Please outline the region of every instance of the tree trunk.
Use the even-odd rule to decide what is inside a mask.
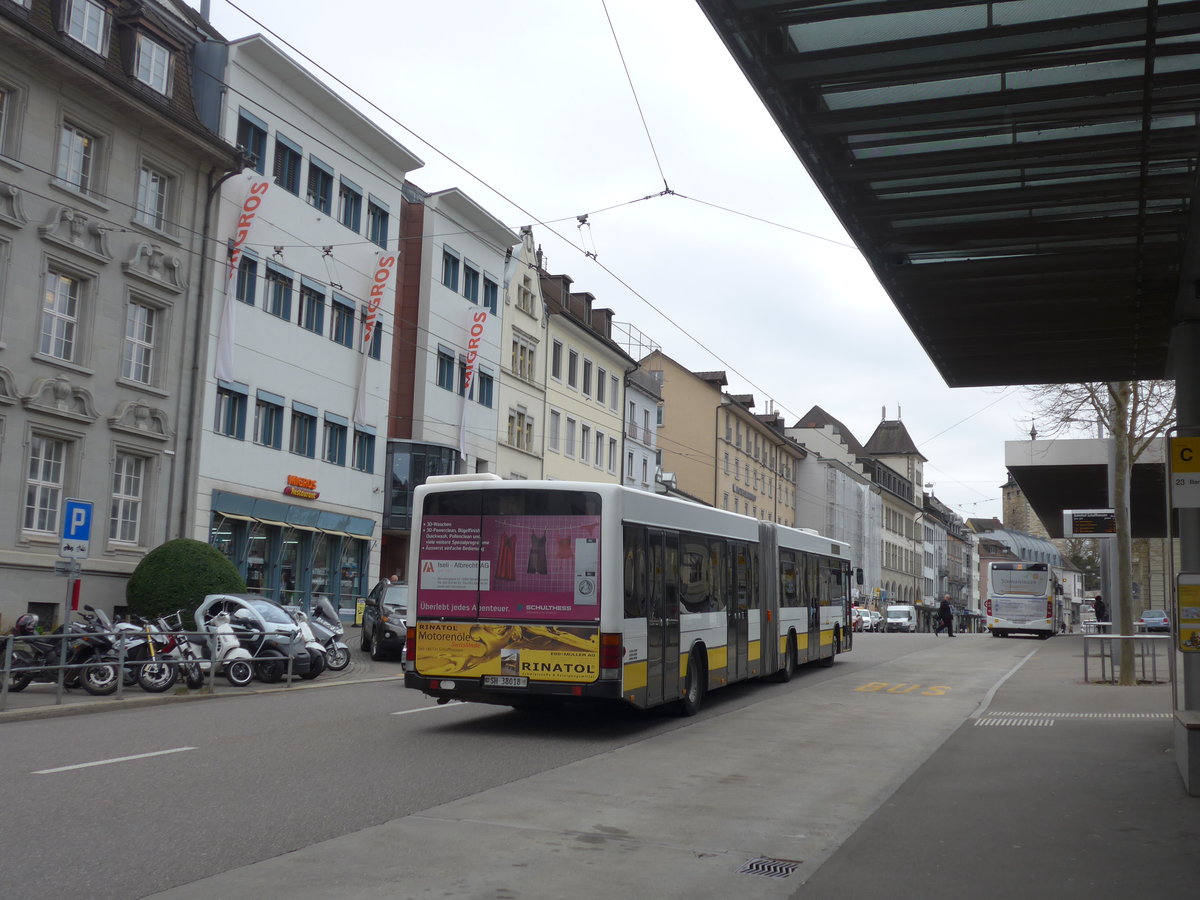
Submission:
[[[1129,500],[1129,490],[1132,462],[1129,410],[1131,383],[1126,381],[1110,383],[1108,387],[1112,406],[1110,433],[1114,444],[1114,494],[1118,571],[1117,597],[1110,599],[1109,606],[1111,611],[1115,599],[1119,617],[1119,635],[1133,634],[1132,599],[1132,545]],[[1135,685],[1136,681],[1133,645],[1131,641],[1120,641],[1119,685]]]

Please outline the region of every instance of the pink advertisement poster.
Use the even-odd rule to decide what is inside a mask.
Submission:
[[[417,616],[450,617],[531,621],[599,621],[599,516],[494,516],[446,516],[427,517],[422,524],[417,597]]]

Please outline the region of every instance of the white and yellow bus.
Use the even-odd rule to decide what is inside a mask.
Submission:
[[[1045,640],[1055,634],[1061,618],[1059,582],[1052,567],[1046,563],[994,561],[989,563],[987,593],[984,605],[986,625],[993,637],[1006,637],[1016,634],[1034,635]]]
[[[548,481],[504,481],[493,475],[436,476],[416,491],[410,564],[410,596],[405,684],[443,701],[454,699],[522,707],[554,707],[569,699],[620,701],[643,709],[672,702],[688,716],[697,712],[707,691],[734,682],[766,676],[787,681],[798,665],[818,661],[830,666],[838,654],[850,649],[850,547],[816,534],[617,485]]]

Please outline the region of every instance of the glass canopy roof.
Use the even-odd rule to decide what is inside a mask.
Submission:
[[[1170,323],[1195,314],[1198,255],[1189,234],[1200,132],[1200,3],[1187,0],[956,0],[697,0],[939,371],[950,386],[1121,380],[1164,377]]]

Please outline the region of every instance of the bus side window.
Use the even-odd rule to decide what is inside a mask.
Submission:
[[[623,564],[624,598],[624,617],[629,618],[639,618],[647,616],[645,604],[647,597],[645,581],[646,573],[645,546],[645,530],[636,526],[624,526],[624,560]]]
[[[798,601],[798,581],[796,567],[795,555],[792,551],[782,550],[780,554],[781,561],[780,565],[781,571],[781,607],[795,607],[800,605]]]
[[[684,534],[680,536],[681,547],[678,559],[678,577],[680,602],[686,612],[702,612],[706,611],[713,588],[712,581],[713,573],[709,564],[708,547],[701,539],[693,535]]]
[[[709,538],[709,562],[711,570],[709,603],[706,612],[723,612],[726,608],[730,590],[729,566],[727,562],[728,546],[725,540],[718,538]]]

